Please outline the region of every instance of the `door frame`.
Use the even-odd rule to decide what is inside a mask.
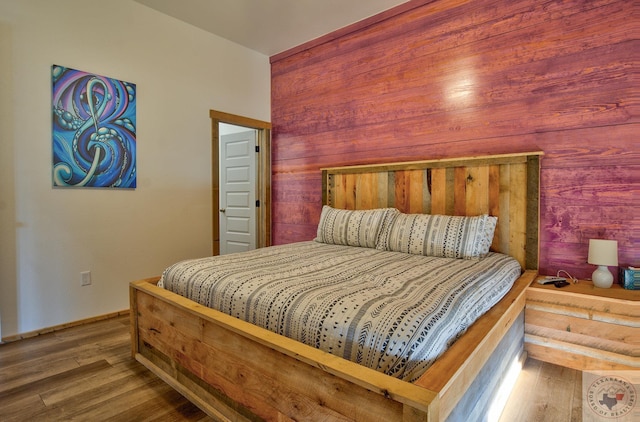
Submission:
[[[259,149],[256,172],[256,197],[261,205],[257,208],[256,223],[256,248],[271,246],[271,127],[271,123],[214,110],[210,110],[212,147],[212,238],[213,242],[212,249],[212,255],[220,255],[220,206],[219,195],[220,191],[219,164],[220,157],[219,150],[219,123],[223,123],[255,129],[257,133],[257,140]]]

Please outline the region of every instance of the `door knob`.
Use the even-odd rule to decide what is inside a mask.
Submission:
[[[227,212],[226,211],[226,209],[225,208],[221,208],[219,211],[223,213]]]

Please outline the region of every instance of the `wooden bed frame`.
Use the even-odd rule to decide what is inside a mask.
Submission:
[[[158,277],[132,282],[130,287],[132,351],[135,358],[215,419],[233,421],[263,420],[284,421],[302,420],[411,421],[470,420],[484,416],[508,366],[515,360],[523,358],[525,289],[537,276],[539,171],[541,152],[323,169],[323,202],[337,208],[364,209],[392,206],[404,212],[461,215],[491,214],[499,217],[492,249],[512,255],[522,264],[523,274],[504,298],[470,327],[465,334],[414,383],[405,382],[340,358],[208,308],[156,286]]]

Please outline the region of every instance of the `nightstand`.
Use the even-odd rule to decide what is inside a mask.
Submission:
[[[577,283],[559,289],[553,285],[541,285],[534,281],[527,289],[525,313],[525,349],[530,357],[540,360],[579,370],[627,370],[640,368],[640,290],[627,290],[616,284],[608,289],[595,288],[590,281],[581,280]]]

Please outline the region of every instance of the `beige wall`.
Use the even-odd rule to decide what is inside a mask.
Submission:
[[[92,1],[80,0],[0,0],[0,315],[4,337],[126,309],[128,305],[128,284],[131,280],[157,275],[169,264],[183,258],[208,255],[211,249],[210,150],[210,108],[266,121],[270,120],[270,70],[268,57],[209,34],[129,0]],[[137,84],[137,156],[138,187],[134,190],[84,189],[53,189],[51,179],[51,64],[56,64],[120,79]],[[92,271],[92,285],[80,287],[80,271]]]

